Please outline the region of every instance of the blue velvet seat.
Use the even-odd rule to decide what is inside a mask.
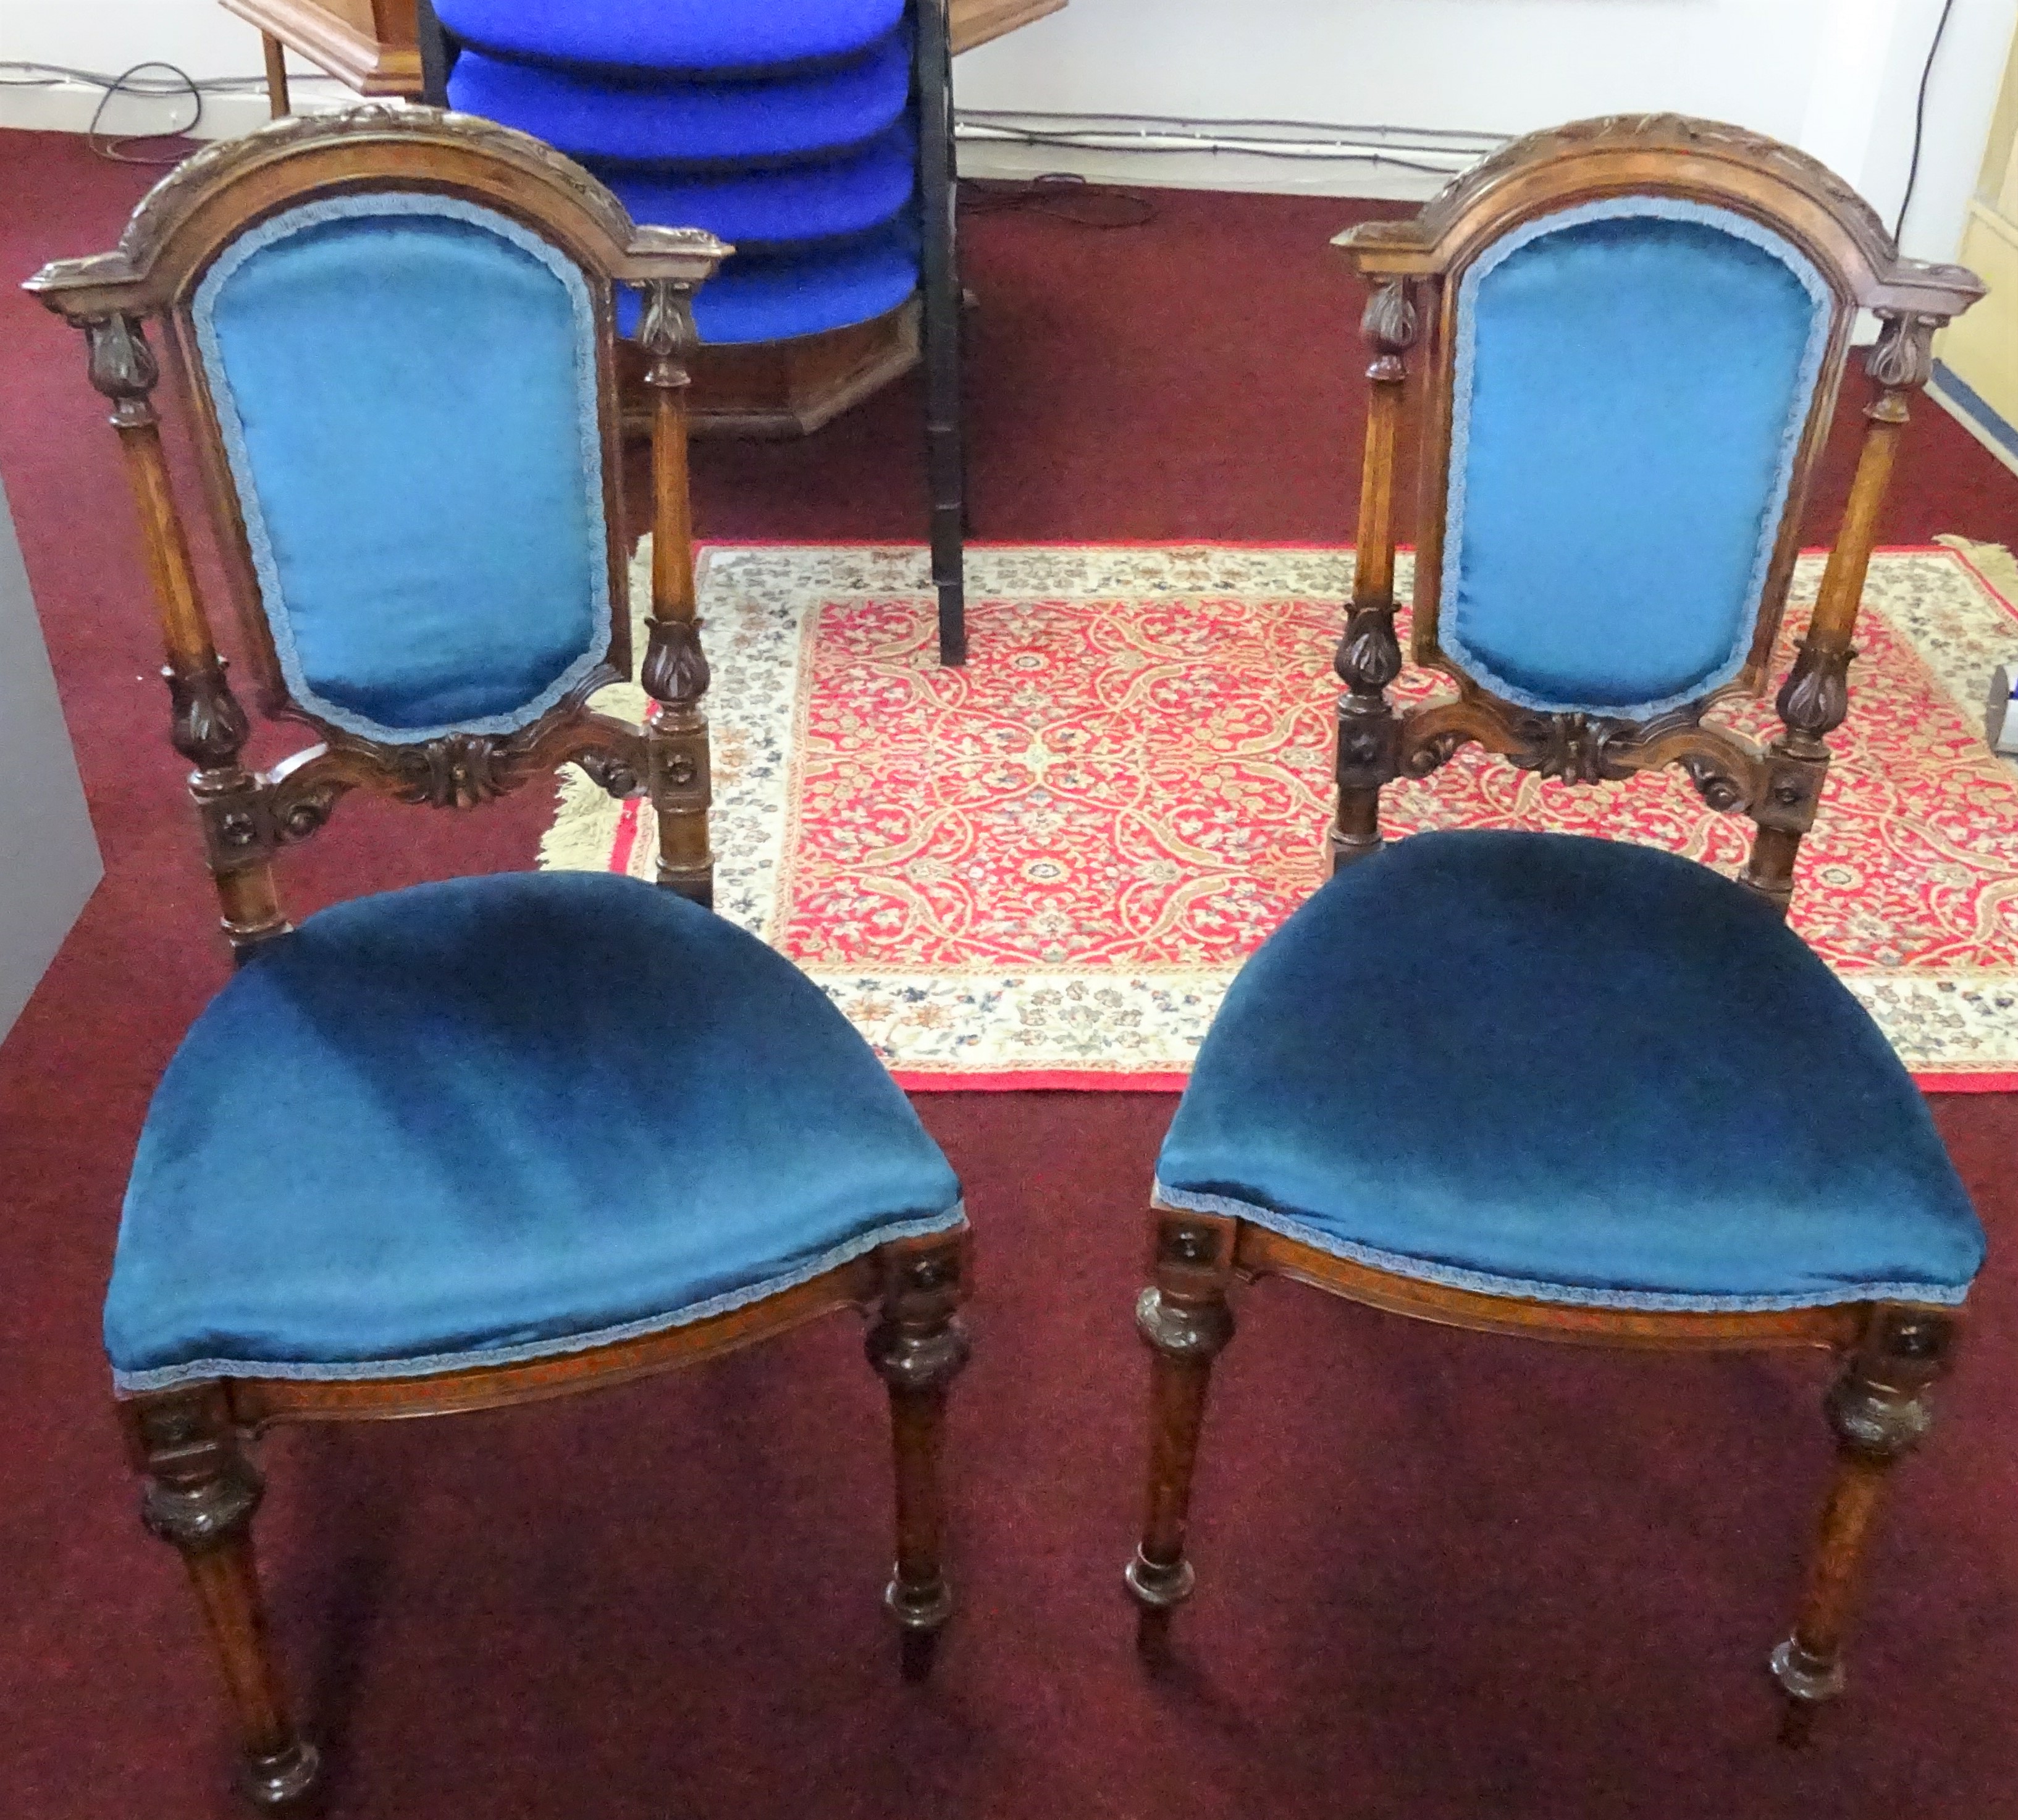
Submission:
[[[437,0],[436,12],[445,28],[469,45],[497,55],[588,68],[698,74],[741,71],[766,73],[850,57],[895,30],[902,16],[904,0],[765,0],[760,4],[735,4],[728,0],[573,0],[562,6],[547,0]]]
[[[704,173],[653,172],[591,161],[591,165],[638,223],[700,226],[735,244],[740,255],[791,247],[797,243],[855,236],[893,221],[911,200],[916,183],[916,135],[907,124],[899,124],[863,147],[821,163],[807,163],[788,168]]]
[[[794,253],[732,259],[695,296],[694,316],[700,339],[710,346],[776,342],[818,333],[841,324],[870,320],[898,306],[913,294],[920,282],[916,233],[906,219],[840,244],[815,245]],[[642,307],[634,292],[618,293],[617,326],[626,336],[635,333]]]
[[[898,1236],[952,1228],[960,1218],[958,1183],[886,1071],[819,990],[764,944],[689,902],[642,883],[598,874],[476,877],[354,900],[324,912],[251,957],[193,1027],[159,1086],[138,1146],[105,1313],[106,1343],[123,1391],[223,1376],[356,1379],[504,1362],[675,1326],[769,1295]],[[245,1113],[253,1106],[269,1141],[248,1141]]]
[[[465,49],[449,78],[448,99],[460,110],[509,121],[579,158],[645,165],[775,165],[830,156],[836,149],[859,146],[886,131],[905,115],[910,83],[910,49],[901,31],[881,39],[861,57],[834,70],[761,84],[666,79],[618,81],[573,70],[504,60]]]
[[[1418,834],[1339,874],[1289,921],[1242,970],[1211,1029],[1161,1155],[1158,1192],[1168,1205],[1236,1214],[1340,1256],[1417,1279],[1494,1294],[1628,1308],[1761,1310],[1886,1298],[1958,1304],[1983,1258],[1984,1234],[1913,1082],[1855,998],[1763,900],[1695,862],[1633,845],[1517,831]]]

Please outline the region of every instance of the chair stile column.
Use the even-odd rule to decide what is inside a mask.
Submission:
[[[1390,280],[1375,290],[1362,318],[1362,331],[1376,352],[1367,370],[1369,397],[1351,605],[1333,668],[1348,689],[1338,704],[1336,763],[1337,810],[1329,841],[1333,871],[1380,849],[1380,791],[1399,775],[1399,723],[1385,693],[1402,667],[1395,632],[1394,499],[1396,440],[1407,379],[1405,354],[1416,338],[1417,313],[1404,280]]]
[[[1885,1485],[1893,1466],[1920,1443],[1932,1424],[1929,1391],[1951,1366],[1958,1322],[1938,1311],[1879,1304],[1873,1308],[1862,1340],[1824,1404],[1838,1447],[1835,1477],[1821,1515],[1799,1617],[1790,1635],[1771,1652],[1770,1669],[1787,1702],[1781,1736],[1789,1745],[1805,1743],[1817,1707],[1840,1694],[1845,1684],[1841,1653],[1858,1573]]]
[[[1137,1299],[1137,1330],[1152,1353],[1148,1467],[1142,1538],[1123,1577],[1138,1605],[1137,1647],[1152,1663],[1166,1652],[1170,1615],[1193,1594],[1195,1576],[1185,1550],[1195,1464],[1213,1364],[1234,1334],[1235,1322],[1228,1298],[1239,1232],[1239,1221],[1216,1215],[1160,1210],[1154,1216],[1152,1280]]]
[[[895,1485],[896,1554],[884,1602],[901,1634],[902,1675],[910,1681],[925,1680],[935,1660],[938,1636],[953,1611],[953,1595],[943,1570],[944,1500],[940,1470],[947,1388],[967,1363],[971,1344],[957,1311],[965,1293],[964,1232],[887,1247],[882,1256],[884,1286],[878,1317],[865,1339],[866,1359],[888,1386]]]
[[[711,678],[700,639],[688,479],[686,396],[691,381],[685,360],[697,342],[689,288],[670,280],[649,284],[638,338],[649,358],[645,382],[653,400],[653,548],[649,644],[639,681],[659,708],[647,732],[648,788],[657,817],[660,846],[656,882],[706,906],[712,904],[714,863],[708,824],[711,789],[707,722],[701,706]]]
[[[1831,757],[1825,738],[1847,718],[1849,667],[1855,655],[1852,642],[1879,521],[1899,441],[1909,417],[1908,399],[1932,374],[1931,336],[1943,319],[1926,313],[1892,313],[1865,363],[1879,393],[1864,411],[1868,425],[1839,534],[1829,555],[1810,626],[1774,704],[1785,729],[1769,747],[1760,789],[1750,811],[1759,828],[1741,881],[1785,914],[1791,904],[1794,868],[1801,840],[1813,824]]]
[[[225,1385],[210,1383],[134,1398],[121,1406],[135,1464],[147,1480],[142,1502],[142,1520],[150,1532],[173,1545],[182,1556],[214,1645],[240,1735],[239,1782],[248,1798],[273,1808],[293,1803],[306,1793],[319,1775],[320,1756],[291,1720],[269,1636],[251,1533],[251,1523],[263,1494],[263,1482],[240,1446]]]
[[[950,35],[947,0],[913,0],[913,78],[918,110],[919,192],[921,215],[921,334],[931,572],[938,599],[938,632],[942,663],[964,664],[967,654],[964,592],[966,468],[962,418],[962,313],[957,265],[957,209]]]
[[[117,312],[85,322],[90,382],[114,403],[110,421],[119,436],[136,505],[168,661],[162,673],[171,697],[171,744],[196,767],[188,783],[205,835],[206,856],[222,910],[222,925],[237,957],[290,927],[280,906],[269,861],[276,839],[260,782],[240,761],[250,728],[244,711],[230,688],[196,583],[184,529],[173,499],[153,398],[160,368],[137,316]]]

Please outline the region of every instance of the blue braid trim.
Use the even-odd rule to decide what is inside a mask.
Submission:
[[[1557,1304],[1675,1312],[1753,1312],[1799,1309],[1870,1301],[1895,1301],[1949,1307],[1962,1304],[1970,1286],[1949,1286],[1916,1283],[1884,1282],[1778,1295],[1756,1296],[1687,1294],[1668,1291],[1601,1288],[1506,1276],[1438,1263],[1350,1241],[1271,1208],[1218,1194],[1173,1189],[1159,1181],[1154,1187],[1155,1203],[1173,1210],[1204,1212],[1252,1221],[1321,1251],[1390,1274],[1491,1296]]]
[[[510,1365],[593,1349],[688,1326],[757,1303],[812,1280],[889,1242],[957,1229],[966,1223],[964,1201],[957,1201],[946,1212],[891,1222],[842,1243],[783,1275],[715,1296],[677,1310],[612,1326],[510,1346],[473,1348],[388,1360],[324,1362],[208,1359],[138,1371],[113,1371],[114,1388],[121,1394],[157,1391],[191,1382],[237,1378],[316,1381],[364,1381],[424,1377],[444,1372]]]
[[[1797,248],[1749,218],[1729,210],[1681,198],[1627,195],[1589,203],[1529,221],[1496,243],[1468,269],[1459,284],[1445,544],[1448,556],[1441,578],[1439,631],[1448,655],[1474,678],[1514,704],[1545,712],[1578,712],[1614,718],[1644,719],[1699,699],[1733,679],[1743,668],[1749,652],[1796,458],[1833,327],[1835,297],[1825,279]],[[1739,633],[1730,653],[1703,681],[1679,693],[1638,704],[1588,704],[1545,698],[1509,682],[1466,647],[1458,617],[1466,503],[1470,410],[1476,367],[1477,294],[1481,281],[1507,259],[1539,238],[1592,221],[1647,218],[1709,225],[1770,254],[1793,273],[1814,305],[1792,409],[1785,427],[1769,508],[1763,515]]]
[[[273,218],[238,237],[214,262],[194,293],[190,314],[240,505],[260,594],[284,678],[296,703],[335,728],[385,744],[417,744],[457,732],[494,735],[514,732],[539,718],[590,675],[599,665],[612,612],[606,563],[591,563],[591,644],[561,675],[528,703],[508,712],[422,728],[389,728],[317,695],[302,671],[279,572],[215,322],[215,309],[224,288],[241,266],[266,249],[304,230],[334,221],[386,216],[415,216],[452,219],[478,227],[530,254],[559,277],[567,293],[575,327],[578,433],[588,520],[597,526],[605,523],[602,436],[597,414],[596,320],[588,289],[579,269],[555,248],[507,216],[456,198],[396,192],[342,196],[308,203]]]

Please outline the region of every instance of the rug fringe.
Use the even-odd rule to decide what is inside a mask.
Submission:
[[[608,870],[624,808],[624,799],[612,798],[577,767],[570,765],[561,773],[555,819],[541,839],[537,864],[541,870],[574,870],[598,871]]]
[[[537,863],[540,870],[609,870],[624,809],[624,799],[612,798],[577,767],[570,765],[561,770],[555,820],[541,838]],[[643,651],[650,596],[651,534],[642,536],[627,571],[634,660]],[[599,692],[592,698],[591,707],[638,725],[643,723],[649,707],[649,698],[634,680],[626,680]]]

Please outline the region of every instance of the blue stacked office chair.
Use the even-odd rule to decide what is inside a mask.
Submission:
[[[736,246],[736,257],[696,301],[696,320],[704,346],[778,342],[870,322],[921,293],[932,559],[942,661],[964,661],[964,476],[947,0],[794,0],[785,5],[725,4],[712,0],[587,0],[561,9],[523,0],[441,0],[421,24],[432,100],[528,131],[594,169],[641,223],[702,226]]]

